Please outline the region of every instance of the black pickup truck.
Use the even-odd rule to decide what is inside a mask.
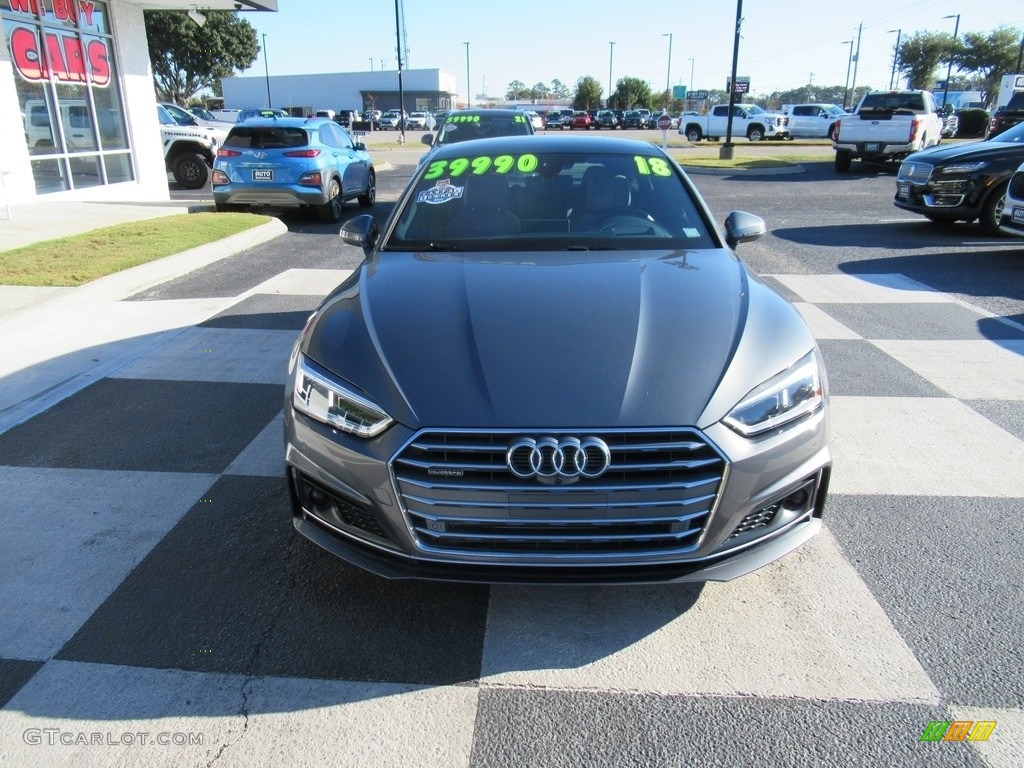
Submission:
[[[1007,104],[994,113],[991,119],[988,132],[988,139],[1019,123],[1024,121],[1024,90],[1013,93]]]

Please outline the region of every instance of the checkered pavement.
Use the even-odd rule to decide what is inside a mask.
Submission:
[[[522,587],[389,582],[350,567],[293,533],[282,470],[282,380],[288,354],[307,314],[345,271],[291,269],[230,300],[187,305],[204,318],[135,348],[130,361],[0,436],[0,765],[349,765],[353,766],[784,765],[1024,765],[1024,645],[1021,636],[1024,470],[1024,330],[900,275],[773,275],[765,278],[798,305],[820,341],[833,389],[835,468],[824,533],[790,556],[750,576],[725,584],[612,588]],[[930,720],[997,720],[988,742],[920,743]]]

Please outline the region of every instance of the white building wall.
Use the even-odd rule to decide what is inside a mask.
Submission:
[[[129,135],[134,157],[136,180],[131,182],[36,195],[15,84],[13,65],[6,45],[0,43],[0,170],[10,171],[3,176],[5,192],[11,205],[38,200],[167,201],[170,197],[156,110],[156,99],[150,63],[142,8],[130,0],[108,0],[118,77],[109,87],[122,89]]]
[[[2,174],[3,195],[9,203],[13,204],[35,196],[35,186],[30,167],[28,150],[25,139],[25,130],[14,80],[14,71],[7,46],[0,43],[0,174]]]

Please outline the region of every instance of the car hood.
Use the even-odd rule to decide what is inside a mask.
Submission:
[[[1012,154],[1017,155],[1024,159],[1024,144],[983,140],[963,144],[937,145],[910,155],[906,159],[911,162],[924,162],[936,164],[952,161],[961,161],[968,158],[972,158],[980,160],[987,156]]]
[[[731,406],[753,386],[797,359],[788,345],[772,335],[781,329],[785,339],[797,313],[791,305],[750,277],[730,250],[646,253],[643,260],[589,260],[564,263],[566,254],[533,254],[539,263],[509,262],[511,254],[416,254],[387,252],[368,261],[320,305],[300,344],[310,358],[364,392],[408,427],[580,427],[696,425],[735,356],[750,308],[751,286],[758,301],[773,308],[758,310],[757,350],[748,351],[740,379],[723,400]],[[784,328],[765,318],[785,314]],[[543,264],[554,255],[563,263]]]

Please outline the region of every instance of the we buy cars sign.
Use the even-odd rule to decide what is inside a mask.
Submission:
[[[48,81],[51,77],[60,82],[89,82],[102,88],[111,82],[110,57],[106,40],[94,38],[84,39],[75,33],[65,33],[45,27],[40,38],[36,27],[12,26],[8,35],[12,61],[19,75],[28,81]],[[10,0],[11,12],[29,13],[40,18],[47,18],[50,12],[55,20],[75,23],[85,27],[93,27],[94,3],[85,1],[54,0],[49,11],[40,0]]]

